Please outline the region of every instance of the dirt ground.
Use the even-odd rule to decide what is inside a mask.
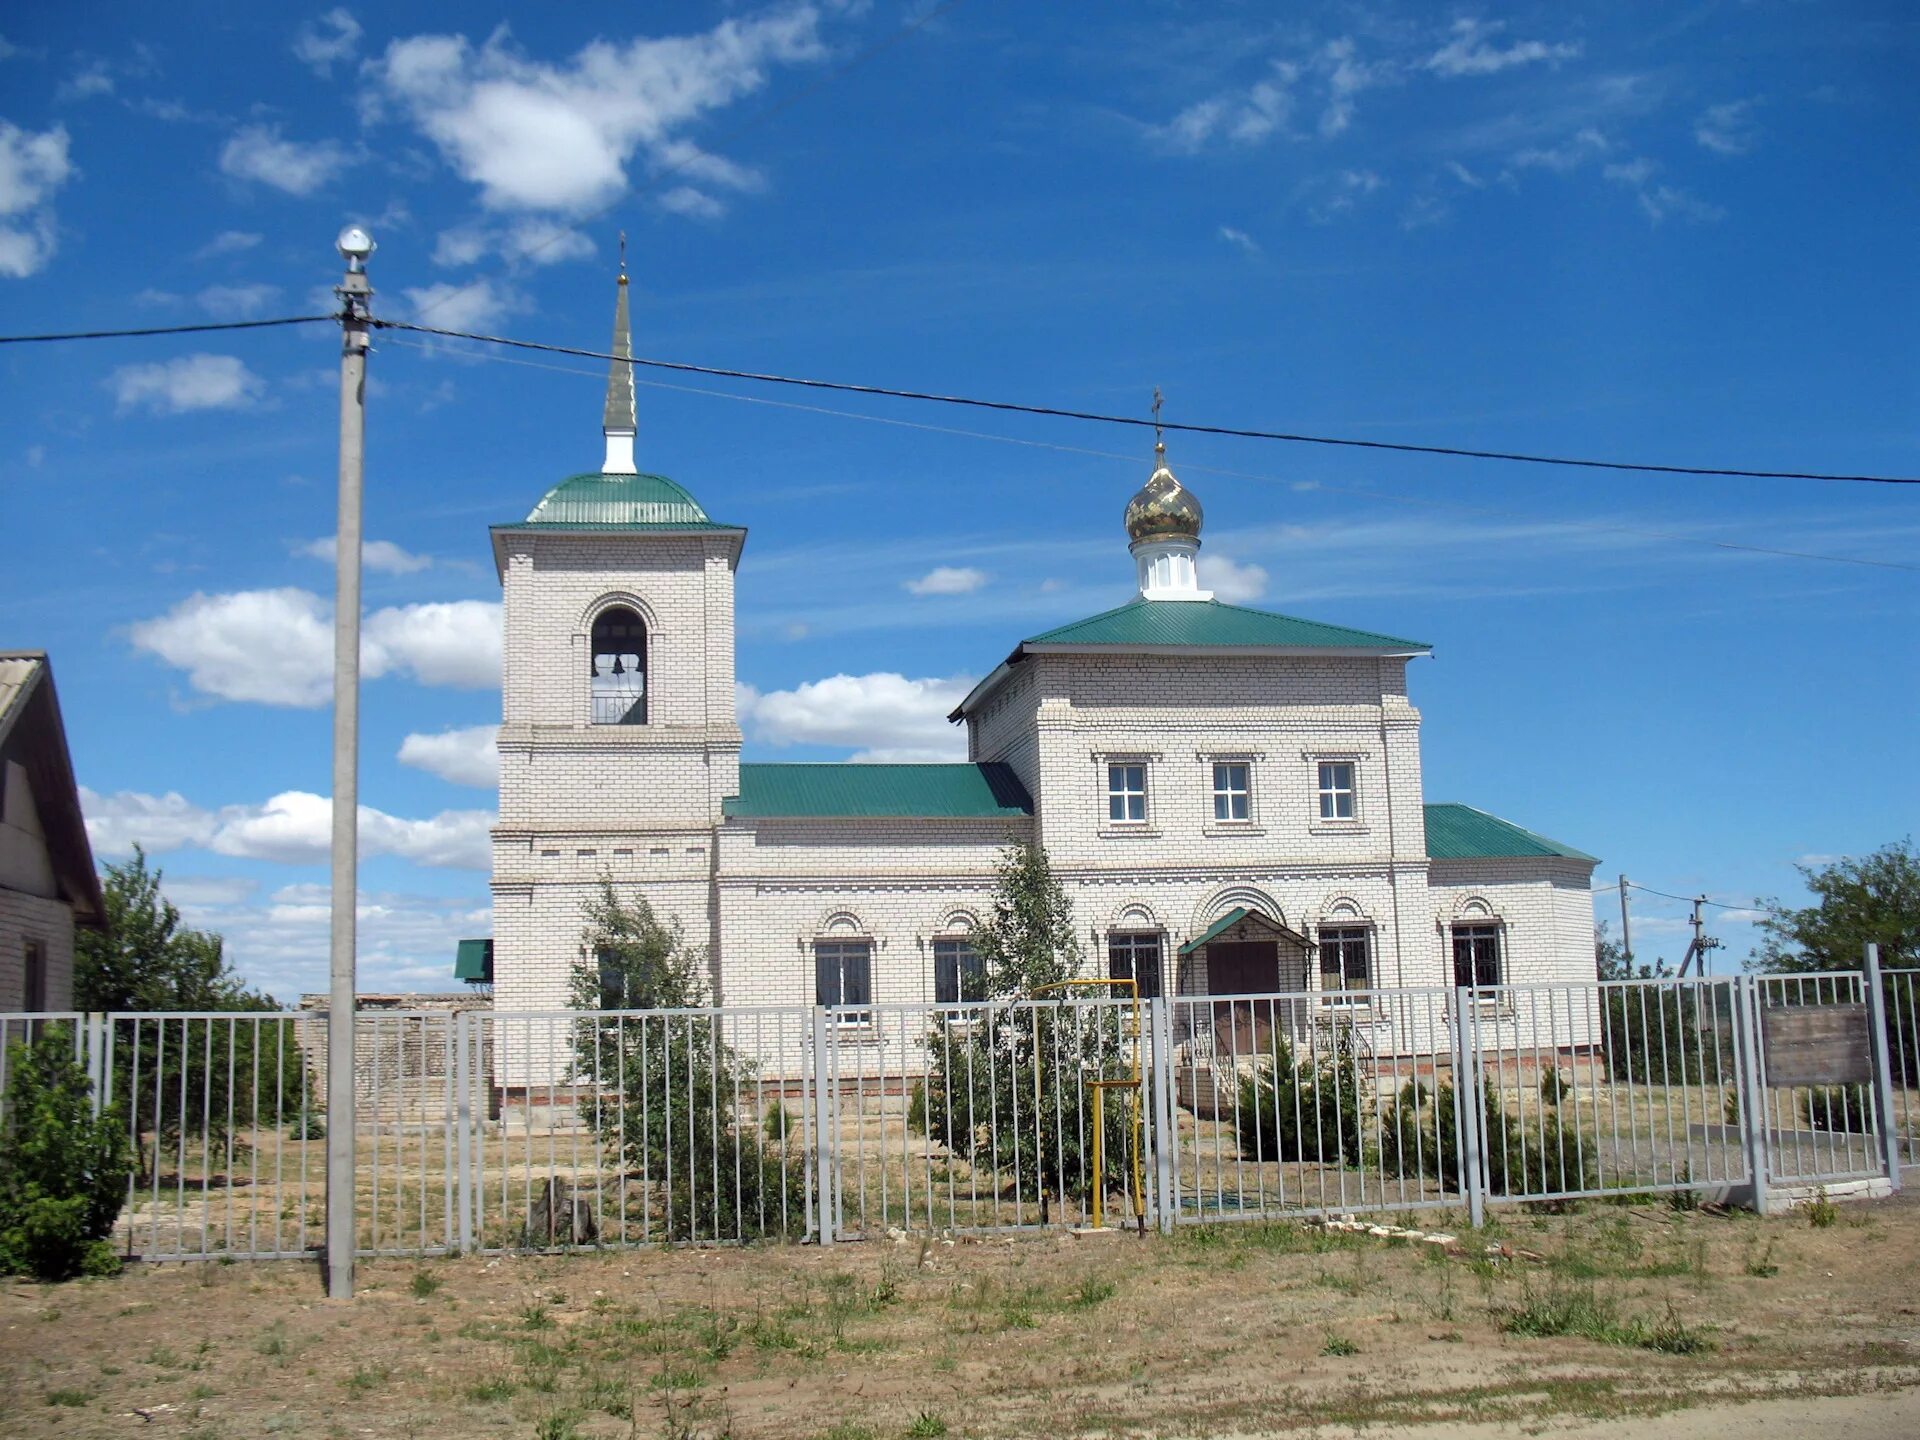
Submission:
[[[1711,1436],[1768,1416],[1773,1435],[1844,1434],[1855,1440],[1920,1431],[1920,1199],[1901,1199],[1772,1217],[1594,1204],[1571,1216],[1504,1213],[1487,1236],[1512,1252],[1502,1259],[1285,1223],[1184,1229],[1175,1237],[941,1239],[935,1236],[852,1245],[363,1263],[355,1302],[326,1302],[311,1263],[152,1265],[116,1279],[0,1288],[0,1434],[94,1436],[671,1437],[1236,1436],[1373,1427],[1467,1440],[1516,1430]]]

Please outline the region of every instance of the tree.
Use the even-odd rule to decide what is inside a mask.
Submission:
[[[736,1114],[736,1101],[753,1090],[755,1063],[723,1040],[717,1015],[699,1012],[708,998],[701,978],[706,952],[687,943],[677,918],[662,922],[642,895],[626,902],[607,876],[586,908],[586,924],[571,986],[574,1007],[596,1013],[574,1025],[574,1084],[583,1091],[586,1118],[630,1182],[622,1188],[630,1213],[621,1220],[659,1229],[669,1239],[716,1241],[805,1234],[806,1156],[791,1151],[784,1107],[766,1135]],[[647,1012],[608,1018],[608,1008]]]
[[[114,1085],[124,1096],[134,1136],[152,1132],[158,1141],[193,1135],[224,1143],[231,1162],[238,1133],[258,1123],[277,1125],[300,1115],[306,1096],[306,1071],[292,1020],[239,1020],[241,1013],[278,1010],[272,996],[249,988],[227,962],[221,935],[183,925],[179,910],[162,894],[162,871],[152,869],[138,846],[131,861],[107,866],[103,876],[106,928],[75,933],[75,1008],[91,1011],[147,1013],[148,1019],[119,1018],[114,1025]],[[144,1144],[139,1152],[143,1173],[151,1157]]]
[[[1033,1000],[1036,989],[1081,976],[1082,956],[1069,905],[1043,847],[1031,843],[1012,847],[1001,856],[991,916],[970,937],[983,962],[984,1007],[945,1011],[929,1032],[929,1075],[924,1089],[927,1133],[976,1170],[1013,1176],[1019,1194],[1038,1196],[1044,1215],[1050,1195],[1091,1196],[1092,1079],[1120,1077],[1125,1063],[1121,1008],[1075,1004],[1072,992],[1057,991]],[[1127,1107],[1141,1098],[1116,1088],[1103,1101],[1104,1180],[1109,1187],[1126,1174],[1133,1136]]]
[[[270,1010],[278,1008],[271,996],[249,989],[225,961],[223,939],[216,933],[182,926],[180,912],[161,892],[162,871],[149,869],[144,851],[136,846],[132,860],[104,868],[105,928],[75,932],[74,1007],[84,1011],[201,1011]]]
[[[1779,973],[1858,969],[1863,965],[1865,944],[1878,943],[1882,967],[1899,968],[1920,965],[1920,863],[1910,838],[1889,844],[1863,858],[1844,858],[1828,864],[1796,866],[1817,903],[1796,909],[1774,899],[1760,902],[1768,913],[1758,924],[1764,939],[1749,961],[1751,969]]]
[[[73,1057],[73,1036],[67,1025],[45,1025],[32,1045],[12,1045],[7,1056],[9,1074],[0,1129],[0,1274],[24,1274],[57,1281],[78,1274],[117,1273],[120,1263],[107,1240],[126,1195],[130,1167],[124,1118],[108,1107],[95,1117],[87,1075]]]

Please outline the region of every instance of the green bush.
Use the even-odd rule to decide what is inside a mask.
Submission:
[[[73,1058],[73,1037],[65,1025],[48,1025],[33,1044],[10,1046],[4,1121],[0,1123],[0,1273],[31,1275],[47,1281],[118,1272],[119,1261],[107,1239],[123,1202],[131,1170],[123,1117],[111,1108],[94,1117],[86,1075]]]
[[[1802,1108],[1809,1126],[1812,1130],[1841,1133],[1867,1133],[1871,1128],[1871,1108],[1866,1086],[1861,1083],[1828,1087],[1815,1087],[1807,1091],[1802,1101]]]
[[[1496,1095],[1487,1091],[1482,1098],[1485,1112],[1485,1163],[1490,1194],[1497,1195],[1597,1189],[1597,1161],[1591,1142],[1551,1106],[1518,1118],[1509,1115]],[[1453,1085],[1444,1082],[1434,1090],[1410,1080],[1381,1118],[1379,1159],[1384,1173],[1398,1178],[1435,1180],[1443,1190],[1460,1190],[1458,1136]]]
[[[1235,1117],[1240,1151],[1247,1158],[1318,1161],[1358,1165],[1365,1151],[1360,1102],[1361,1078],[1349,1045],[1343,1040],[1317,1064],[1297,1059],[1291,1045],[1276,1033],[1271,1042],[1271,1052],[1239,1080]]]

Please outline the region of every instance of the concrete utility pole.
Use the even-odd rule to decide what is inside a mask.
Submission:
[[[336,246],[347,261],[347,272],[335,290],[342,304],[343,343],[341,365],[335,631],[331,856],[326,1198],[326,1251],[328,1295],[334,1299],[352,1299],[356,1245],[355,1188],[355,1082],[357,843],[357,774],[365,380],[370,290],[364,263],[376,247],[370,235],[355,225],[341,231]]]
[[[1619,878],[1619,895],[1622,935],[1622,957],[1628,973],[1631,977],[1632,950],[1630,932],[1628,897],[1629,881],[1623,872]]]
[[[1708,952],[1721,946],[1720,940],[1705,936],[1702,908],[1707,902],[1706,896],[1699,896],[1692,903],[1691,924],[1694,934],[1676,974],[1683,977],[1688,974],[1689,966],[1698,961],[1698,974],[1705,976],[1708,968]]]

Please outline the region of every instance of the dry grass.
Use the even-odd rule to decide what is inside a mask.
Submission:
[[[1557,1417],[1655,1415],[1704,1400],[1920,1386],[1919,1327],[1910,1278],[1920,1257],[1920,1202],[1840,1206],[1834,1226],[1638,1206],[1592,1206],[1574,1216],[1503,1215],[1493,1233],[1526,1259],[1449,1258],[1428,1248],[1275,1223],[1187,1229],[1171,1239],[1114,1236],[790,1247],[365,1264],[351,1305],[325,1302],[313,1267],[297,1263],[152,1267],[112,1280],[0,1289],[0,1409],[8,1435],[347,1436],[812,1436],[857,1437],[1269,1433],[1319,1425],[1461,1419],[1542,1424]]]

